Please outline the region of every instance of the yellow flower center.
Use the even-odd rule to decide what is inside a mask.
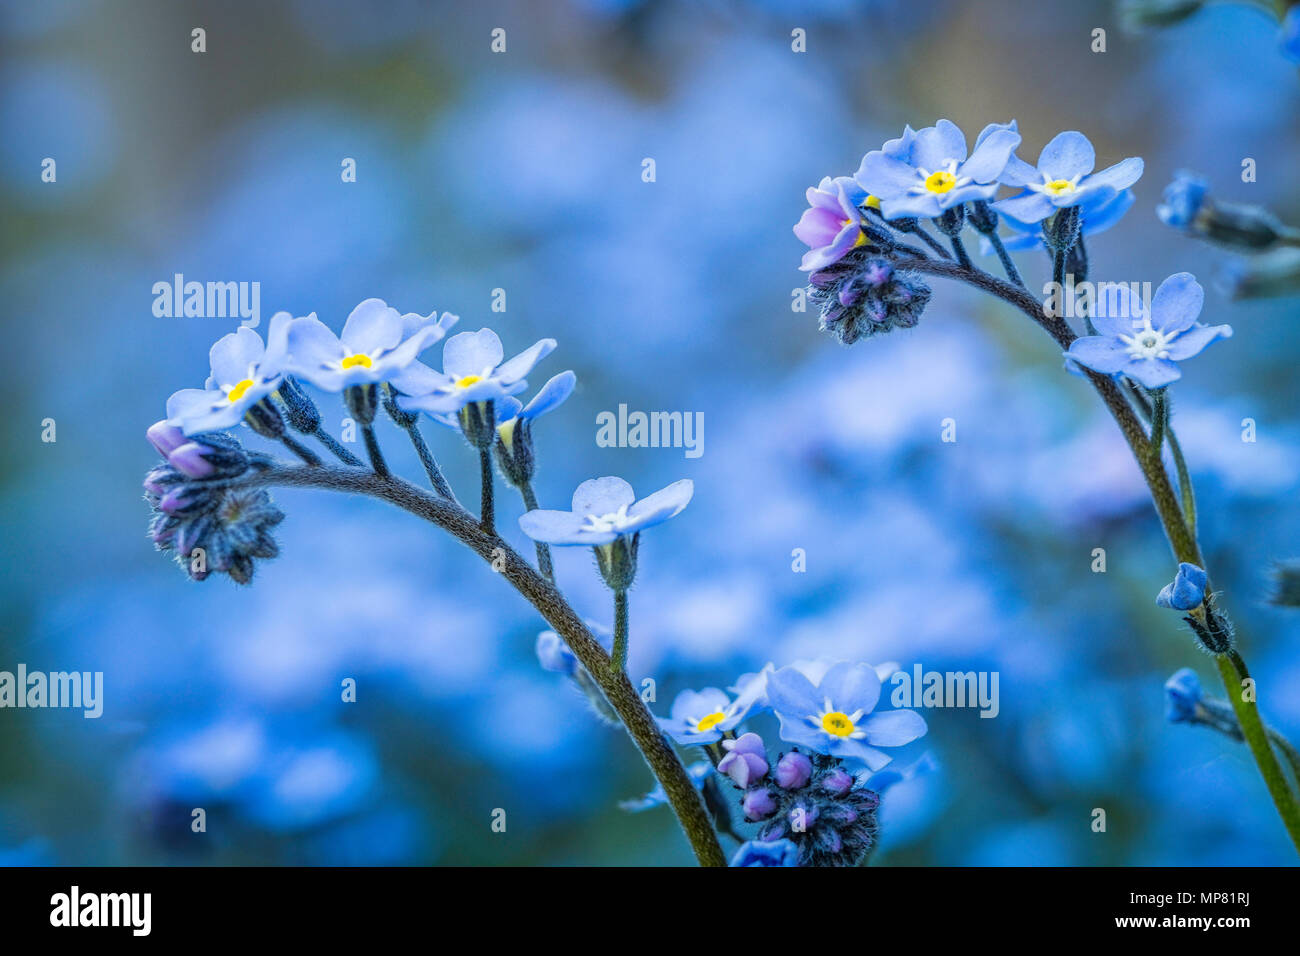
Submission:
[[[879,198],[874,195],[869,194],[863,204],[866,208],[871,208],[879,210],[881,206]]]
[[[482,380],[482,377],[477,375],[468,375],[456,381],[455,385],[459,388],[467,388],[476,383]]]
[[[832,711],[822,716],[822,726],[825,731],[833,736],[846,737],[854,732],[855,726],[846,714]]]
[[[367,368],[372,367],[372,359],[367,355],[359,353],[344,358],[341,362],[342,369],[348,369],[359,366]]]
[[[715,712],[700,719],[697,723],[697,732],[706,732],[724,720],[727,716],[722,712]]]
[[[1075,185],[1071,180],[1061,179],[1056,179],[1045,184],[1045,190],[1054,195],[1059,195],[1065,193],[1071,192],[1075,189]]]
[[[945,193],[953,189],[957,181],[955,175],[950,172],[941,170],[931,173],[924,181],[925,188],[934,193]]]
[[[240,400],[244,395],[254,384],[253,380],[249,379],[245,379],[233,386],[228,393],[228,400],[232,403]]]

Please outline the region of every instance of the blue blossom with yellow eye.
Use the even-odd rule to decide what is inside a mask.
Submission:
[[[1038,223],[1063,207],[1083,206],[1085,211],[1105,203],[1133,185],[1142,175],[1144,165],[1141,158],[1132,157],[1096,173],[1092,172],[1096,162],[1095,150],[1086,136],[1076,131],[1068,131],[1059,134],[1045,146],[1035,167],[1012,155],[998,177],[1002,184],[1023,188],[1023,193],[994,203],[996,211],[1025,223]]]
[[[693,495],[693,481],[682,479],[638,501],[631,486],[621,478],[611,476],[584,481],[573,494],[571,511],[536,509],[519,518],[520,528],[534,541],[552,545],[600,547],[637,534],[642,530],[669,520],[685,508]]]
[[[399,389],[406,394],[398,398],[398,405],[406,411],[424,411],[446,424],[456,426],[454,415],[467,405],[502,399],[527,389],[526,376],[538,362],[556,347],[556,340],[549,338],[540,340],[520,354],[506,361],[500,338],[491,329],[483,328],[474,332],[462,332],[448,339],[443,350],[443,369],[441,373],[421,364],[415,365]]]
[[[406,374],[421,351],[441,339],[458,318],[448,312],[435,319],[435,312],[426,317],[410,314],[403,316],[380,299],[370,298],[359,304],[349,315],[340,334],[336,335],[313,314],[293,321],[288,330],[288,372],[327,391],[338,392],[350,387],[388,382],[404,392],[408,384]]]
[[[723,732],[732,730],[748,716],[749,710],[741,700],[734,700],[721,690],[709,686],[700,691],[686,690],[678,694],[672,705],[669,718],[656,718],[661,728],[679,744],[690,745],[713,743],[722,739]]]
[[[1105,375],[1124,375],[1150,389],[1161,388],[1180,378],[1182,373],[1176,363],[1195,356],[1217,339],[1230,337],[1233,331],[1229,325],[1207,326],[1196,323],[1204,301],[1204,290],[1190,273],[1178,273],[1167,278],[1157,289],[1148,310],[1126,285],[1113,285],[1098,294],[1091,322],[1100,334],[1077,338],[1065,354],[1068,360]]]
[[[780,721],[780,737],[786,741],[832,756],[860,760],[873,770],[882,768],[892,758],[876,748],[903,746],[925,734],[927,729],[924,719],[914,711],[903,709],[873,713],[881,695],[882,683],[877,671],[869,665],[843,661],[831,665],[815,683],[799,668],[788,666],[775,671],[767,677],[767,700]]]
[[[187,436],[226,429],[238,424],[248,410],[273,392],[283,377],[287,355],[287,336],[291,321],[290,313],[282,312],[272,316],[265,345],[259,333],[244,326],[218,340],[210,349],[210,374],[203,389],[181,389],[171,394],[166,404],[166,420]]]
[[[982,131],[969,155],[965,136],[956,125],[942,118],[936,125],[904,136],[865,156],[855,178],[861,187],[879,200],[882,214],[887,220],[905,217],[939,217],[944,211],[969,201],[992,198],[997,190],[997,180],[1021,139],[1013,124],[991,124]]]

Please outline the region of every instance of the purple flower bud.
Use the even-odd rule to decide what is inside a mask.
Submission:
[[[766,763],[766,752],[764,743],[759,735],[749,731],[733,741],[729,739],[722,742],[722,747],[730,753],[749,754],[762,758]]]
[[[174,515],[183,510],[192,504],[191,490],[183,486],[176,486],[167,491],[162,497],[157,508],[170,515]]]
[[[168,457],[171,451],[186,443],[187,439],[179,427],[164,420],[155,423],[147,429],[146,436],[153,445],[164,457]]]
[[[212,454],[213,449],[197,442],[188,442],[173,450],[167,457],[170,463],[180,471],[189,477],[199,479],[211,476],[216,471],[214,466],[205,456]]]
[[[752,753],[733,750],[720,761],[717,767],[718,771],[730,777],[743,790],[759,780],[768,772],[769,766],[765,759]]]
[[[765,789],[756,789],[747,792],[742,801],[742,808],[747,819],[751,821],[758,821],[770,817],[777,809],[776,801],[771,792]]]
[[[789,752],[782,756],[778,762],[775,776],[777,784],[786,789],[798,789],[804,787],[811,777],[813,769],[811,762],[808,757],[801,753],[795,752]]]
[[[852,788],[856,778],[842,769],[836,768],[828,773],[821,781],[822,786],[826,791],[834,796],[841,797],[848,793]]]

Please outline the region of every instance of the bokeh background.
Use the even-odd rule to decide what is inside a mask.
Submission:
[[[632,606],[632,675],[656,678],[661,714],[681,688],[725,685],[768,662],[824,655],[1001,674],[1001,715],[930,710],[930,733],[898,760],[931,754],[939,768],[888,792],[880,864],[1264,864],[1294,861],[1247,751],[1205,731],[1165,724],[1162,681],[1181,665],[1214,675],[1183,625],[1152,600],[1175,570],[1135,468],[1108,417],[1044,335],[998,304],[941,284],[918,328],[843,349],[790,307],[803,248],[791,234],[808,184],[846,172],[905,123],[1020,121],[1028,158],[1062,128],[1086,131],[1105,165],[1138,154],[1147,164],[1127,219],[1090,245],[1095,278],[1149,282],[1188,269],[1210,286],[1205,317],[1238,333],[1189,364],[1176,392],[1176,424],[1200,489],[1203,543],[1277,727],[1300,732],[1298,620],[1267,605],[1269,565],[1300,550],[1300,413],[1293,396],[1298,339],[1293,303],[1231,303],[1212,285],[1224,256],[1160,225],[1153,208],[1175,168],[1206,173],[1223,197],[1264,203],[1295,222],[1300,77],[1277,50],[1276,23],[1243,5],[1219,5],[1172,29],[1128,37],[1106,3],[752,2],[173,2],[6,2],[0,33],[0,296],[6,319],[0,426],[0,669],[104,671],[106,712],[0,710],[0,863],[685,864],[690,855],[666,808],[632,816],[616,806],[653,783],[623,734],[596,722],[571,686],[536,666],[534,612],[456,542],[381,503],[282,490],[281,555],[242,590],[223,578],[193,585],[147,541],[140,478],[155,459],[143,436],[171,391],[203,382],[207,349],[234,321],[152,315],[155,281],[260,281],[262,314],[315,311],[336,328],[359,300],[378,295],[403,311],[453,310],[462,329],[497,328],[511,354],[545,335],[561,343],[533,380],[574,368],[578,393],[539,425],[541,502],[560,507],[582,478],[619,473],[644,493],[684,476],[697,484],[691,508],[646,538]],[[595,416],[618,407],[705,413],[705,450],[597,448]],[[608,598],[585,552],[560,554],[560,580],[584,615],[608,623]],[[462,497],[476,497],[474,459],[459,437],[430,423],[427,433]],[[416,459],[386,422],[380,434],[396,467],[418,477]],[[517,500],[502,497],[503,523],[518,546]],[[1046,279],[1046,262],[1020,256],[1032,284]],[[207,834],[190,833],[190,808],[207,809]],[[39,180],[45,156],[57,158],[57,184]],[[1242,158],[1257,160],[1258,182],[1240,182]],[[938,440],[945,417],[958,421],[957,443]],[[206,29],[207,53],[190,52],[192,28]],[[341,183],[342,158],[357,160],[357,183]],[[1090,573],[1095,547],[1107,549],[1107,573]],[[356,704],[339,699],[345,677],[359,682]],[[793,28],[806,29],[808,53],[791,52]],[[1090,52],[1095,27],[1107,29],[1107,53]],[[507,52],[489,50],[494,27],[506,28]],[[1239,439],[1245,417],[1258,421],[1258,442]],[[1091,832],[1095,807],[1107,809],[1107,833]],[[496,807],[508,812],[507,833],[489,829]],[[40,441],[45,418],[57,421],[57,442]]]

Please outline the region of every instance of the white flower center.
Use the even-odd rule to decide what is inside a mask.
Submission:
[[[586,515],[586,522],[581,530],[599,533],[619,533],[631,522],[627,514],[627,504],[621,506],[617,511],[599,516],[592,514]]]
[[[1136,328],[1132,335],[1120,335],[1119,337],[1126,345],[1129,355],[1135,359],[1168,359],[1168,347],[1178,333],[1165,333],[1153,328],[1149,318],[1143,318],[1141,327]]]
[[[1040,184],[1030,183],[1026,185],[1028,189],[1051,196],[1058,196],[1072,193],[1076,190],[1082,174],[1077,175],[1070,179],[1048,179],[1044,173],[1044,182]]]

